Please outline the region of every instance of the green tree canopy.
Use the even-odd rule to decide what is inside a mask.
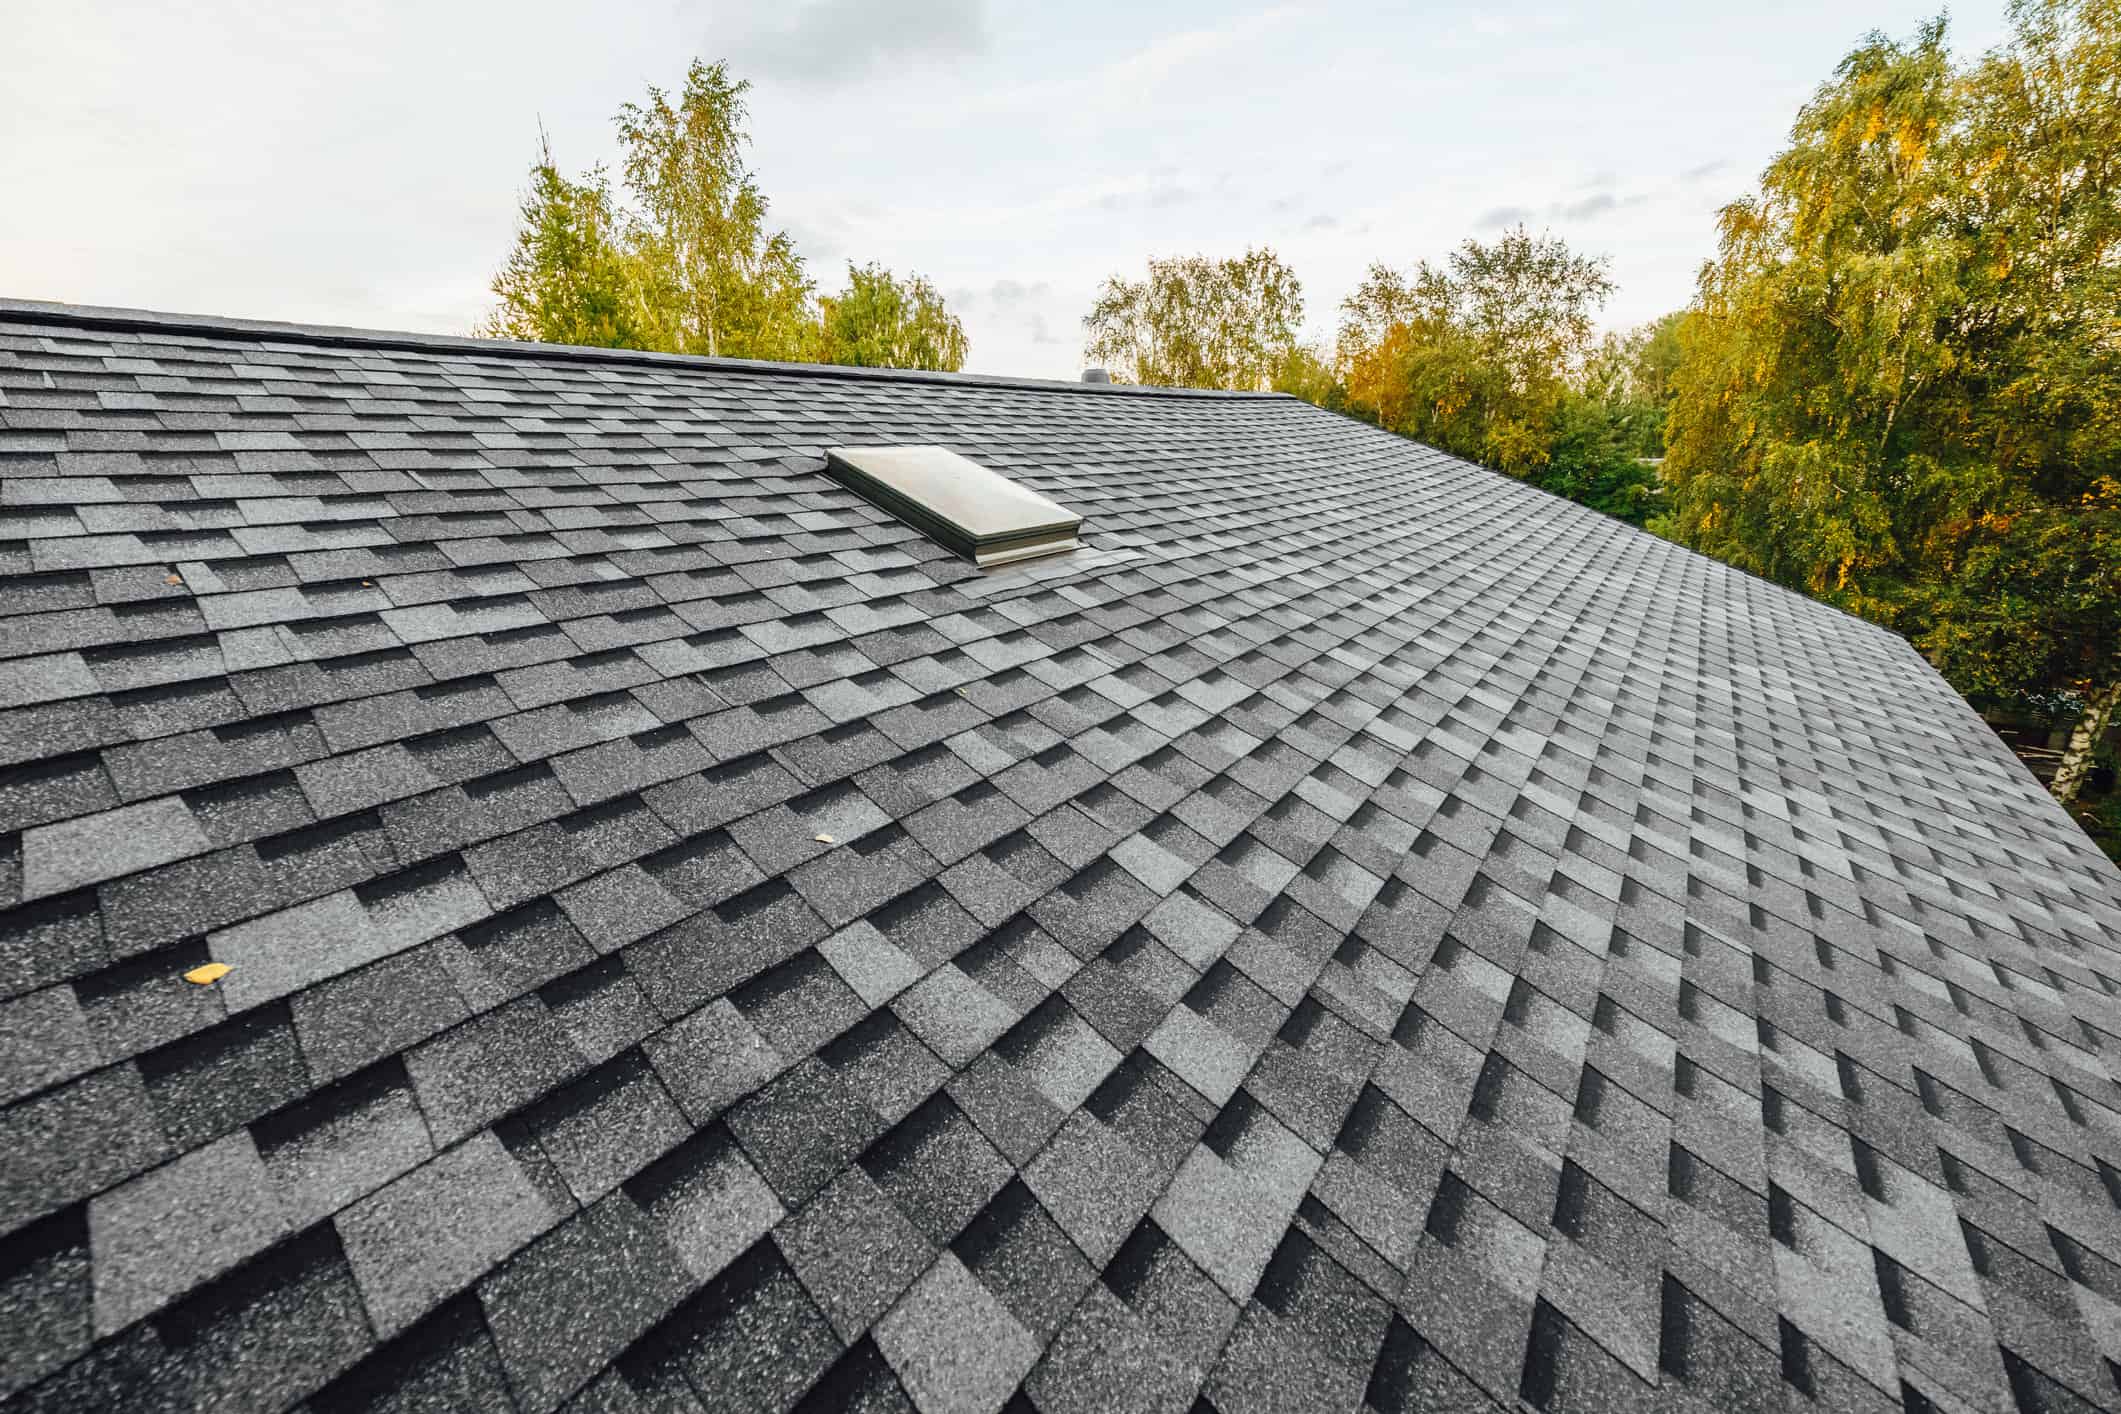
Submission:
[[[1644,373],[1643,352],[1654,340],[1649,333],[1595,340],[1595,317],[1613,287],[1603,260],[1576,254],[1563,241],[1518,227],[1491,244],[1468,240],[1439,267],[1422,261],[1409,275],[1377,264],[1342,305],[1336,353],[1337,371],[1349,408],[1392,430],[1515,475],[1605,512],[1640,522],[1650,508],[1656,482],[1643,459],[1655,443],[1658,413]]]
[[[1635,456],[1651,460],[1663,457],[1664,430],[1672,393],[1672,376],[1680,360],[1679,328],[1686,315],[1680,310],[1632,330],[1606,333],[1587,355],[1579,378],[1586,392],[1596,401],[1611,409],[1620,426],[1615,430],[1621,441]]]
[[[822,303],[789,235],[767,227],[769,204],[745,159],[748,83],[731,77],[725,64],[693,61],[676,96],[651,86],[644,102],[623,104],[617,118],[625,202],[617,201],[601,168],[570,182],[543,146],[521,206],[515,247],[491,286],[500,303],[483,328],[496,336],[742,358],[863,362],[905,367],[961,368],[967,352],[963,328],[931,286],[917,276],[902,284],[881,268],[850,269],[849,289]]]
[[[1422,261],[1410,277],[1378,265],[1342,306],[1340,358],[1351,401],[1396,431],[1521,476],[1549,461],[1552,425],[1570,391],[1570,380],[1591,350],[1595,317],[1613,287],[1603,260],[1575,254],[1559,238],[1532,235],[1520,225],[1489,245],[1468,239],[1441,268]]]
[[[1272,375],[1271,389],[1337,411],[1344,411],[1345,395],[1336,378],[1329,353],[1312,343],[1299,343],[1290,347]]]
[[[641,255],[654,275],[655,305],[668,321],[667,345],[681,352],[783,360],[804,357],[814,346],[813,286],[786,232],[766,230],[767,201],[745,162],[748,81],[733,80],[722,62],[708,66],[695,59],[676,102],[651,85],[645,104],[623,104],[617,121],[626,185],[641,213],[636,235]]]
[[[1296,350],[1303,314],[1301,283],[1270,248],[1220,260],[1197,256],[1150,260],[1145,279],[1107,278],[1084,321],[1086,361],[1107,366],[1119,379],[1140,384],[1252,391],[1268,389]]]
[[[2094,712],[2111,711],[2121,667],[2121,137],[2121,7],[2108,0],[2018,0],[2009,42],[1973,64],[1954,65],[1940,19],[1902,43],[1872,35],[1798,115],[1788,146],[1764,171],[1758,192],[1723,211],[1719,257],[1703,270],[1695,306],[1681,326],[1665,464],[1672,506],[1659,529],[1701,549],[1901,629],[1976,703],[2072,693]],[[2087,722],[2055,788],[2067,798],[2104,721]]]
[[[626,218],[614,208],[608,179],[601,169],[593,169],[579,182],[569,181],[554,165],[547,145],[532,170],[530,187],[522,199],[516,245],[492,286],[501,303],[482,330],[487,336],[530,341],[647,349],[662,346],[637,263],[626,249]]]
[[[847,365],[956,371],[963,367],[968,342],[959,319],[949,311],[940,295],[925,278],[915,275],[902,282],[880,264],[858,267],[849,262],[846,286],[839,294],[821,299],[824,360]]]

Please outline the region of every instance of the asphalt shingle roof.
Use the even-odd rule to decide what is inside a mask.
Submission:
[[[20,1408],[601,1409],[1343,1409],[2078,1410],[2121,1403],[2121,880],[1970,710],[1895,637],[1508,480],[1290,400],[787,369],[5,305],[0,324],[0,1393]],[[823,448],[894,441],[949,445],[1086,516],[1081,552],[984,576],[830,481]]]

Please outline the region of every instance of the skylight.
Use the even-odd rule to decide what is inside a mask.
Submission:
[[[947,448],[930,445],[831,448],[827,450],[828,473],[868,500],[984,568],[1075,550],[1082,518],[1044,496]]]

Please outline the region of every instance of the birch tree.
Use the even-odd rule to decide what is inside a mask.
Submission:
[[[521,204],[515,246],[491,285],[499,304],[482,329],[495,336],[751,359],[841,361],[904,367],[961,369],[968,352],[963,326],[931,285],[918,277],[902,283],[878,266],[850,267],[850,284],[841,294],[822,302],[788,232],[769,227],[769,204],[746,160],[749,83],[732,77],[725,65],[695,61],[676,95],[651,86],[643,102],[623,104],[615,120],[622,151],[620,194],[600,168],[572,181],[561,174],[545,144]]]
[[[1613,288],[1604,260],[1572,252],[1558,237],[1532,235],[1521,225],[1489,244],[1468,239],[1440,266],[1421,261],[1409,276],[1378,265],[1342,306],[1339,356],[1352,401],[1393,430],[1519,476],[1534,473],[1551,461],[1556,423],[1592,347],[1596,315]]]
[[[878,263],[860,267],[849,262],[846,285],[838,294],[820,299],[823,338],[822,355],[825,361],[844,365],[959,371],[969,349],[963,326],[928,280],[916,274],[902,281]]]
[[[1303,316],[1301,283],[1271,249],[1261,248],[1222,260],[1196,256],[1150,260],[1146,277],[1136,281],[1117,275],[1106,279],[1084,321],[1086,362],[1108,366],[1120,380],[1149,385],[1260,391],[1270,388],[1297,348]]]
[[[666,319],[665,347],[705,355],[786,360],[802,357],[814,347],[813,286],[787,232],[766,229],[768,204],[745,160],[748,81],[732,79],[724,63],[709,65],[694,60],[676,100],[652,85],[643,104],[623,104],[617,120],[626,186],[639,211],[636,250],[656,277],[655,303]]]

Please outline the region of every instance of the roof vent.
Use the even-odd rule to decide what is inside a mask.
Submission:
[[[1091,384],[1108,384],[1112,381],[1109,371],[1101,367],[1092,367],[1084,370],[1081,376],[1081,382]]]
[[[838,447],[827,450],[827,473],[868,500],[984,568],[1077,549],[1081,517],[1041,495],[946,448],[935,446]]]

